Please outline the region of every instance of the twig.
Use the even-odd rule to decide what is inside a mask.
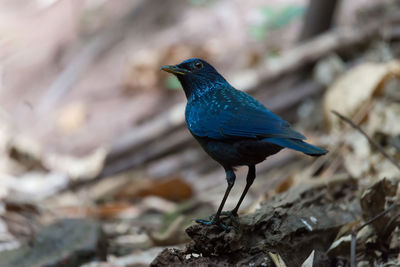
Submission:
[[[341,156],[340,156],[344,151],[345,147],[343,143],[342,143],[338,146],[337,146],[330,151],[330,157],[320,157],[319,159],[323,160],[327,163],[329,159],[330,161],[329,165],[327,164],[327,167],[322,174],[323,177],[331,177],[335,172],[341,165],[343,160]],[[366,116],[373,106],[373,101],[369,100],[360,107],[351,119],[352,119],[354,123],[360,123],[363,119]]]
[[[390,155],[385,151],[383,147],[369,136],[361,127],[357,125],[348,118],[342,115],[336,111],[331,111],[331,112],[350,125],[355,129],[361,133],[369,142],[373,146],[377,148],[381,154],[391,162],[400,170],[400,164]],[[374,217],[363,224],[354,231],[351,236],[351,241],[350,262],[350,267],[356,267],[356,234],[363,228],[378,219],[399,205],[395,203],[387,209],[381,212]]]
[[[372,223],[378,219],[391,211],[399,205],[398,203],[395,203],[390,206],[390,207],[385,210],[384,210],[360,226],[354,231],[352,232],[351,239],[351,254],[350,252],[351,260],[350,265],[351,267],[355,267],[356,261],[355,263],[356,245],[356,234],[362,229],[366,226]]]
[[[351,243],[350,260],[350,265],[351,267],[355,267],[356,265],[356,233],[358,232],[353,232],[351,236]]]
[[[383,155],[393,164],[400,170],[400,164],[390,155],[386,152],[382,146],[370,137],[368,135],[365,131],[361,129],[361,127],[352,122],[350,119],[342,115],[336,111],[330,111],[344,121],[349,124],[355,129],[361,133],[364,137],[366,137],[370,144],[377,148],[382,155]]]

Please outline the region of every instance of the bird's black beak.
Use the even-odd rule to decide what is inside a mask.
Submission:
[[[175,65],[167,65],[163,66],[159,69],[176,75],[185,75],[188,71],[186,69],[180,68]]]

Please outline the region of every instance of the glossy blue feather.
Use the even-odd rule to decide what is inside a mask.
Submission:
[[[261,103],[249,95],[232,87],[211,65],[200,59],[195,58],[186,60],[175,66],[165,66],[161,69],[174,73],[181,83],[188,100],[185,113],[187,127],[196,139],[201,143],[203,147],[212,157],[223,165],[232,165],[233,159],[229,156],[230,160],[224,160],[224,156],[216,150],[230,151],[234,154],[234,152],[225,147],[227,144],[233,147],[241,145],[245,147],[246,140],[259,140],[258,147],[252,143],[253,151],[261,150],[256,152],[260,162],[270,155],[279,152],[276,147],[293,149],[311,155],[322,155],[328,151],[303,142],[306,138],[301,134],[290,127],[290,124],[269,110]],[[237,155],[240,160],[235,161],[235,165],[248,165],[244,157]],[[269,144],[272,149],[267,149]],[[223,143],[214,142],[213,140],[222,142]],[[250,157],[255,155],[246,155]],[[238,147],[237,150],[242,150]]]
[[[200,98],[195,98],[189,101],[186,107],[186,122],[189,129],[193,134],[202,137],[207,137],[216,139],[235,138],[243,137],[248,138],[273,137],[292,138],[302,140],[306,138],[304,136],[290,128],[289,124],[278,116],[270,111],[254,98],[245,93],[235,89],[227,83],[221,84],[212,90],[206,93]]]
[[[317,146],[312,145],[297,139],[277,138],[265,138],[267,139],[263,139],[263,141],[281,146],[282,147],[290,148],[291,149],[302,152],[308,155],[315,156],[324,154],[328,152],[328,151],[324,149]]]
[[[160,69],[175,74],[182,85],[188,101],[185,112],[187,125],[191,133],[210,156],[224,167],[228,185],[224,196],[216,214],[211,220],[197,220],[197,222],[207,225],[216,224],[226,229],[225,225],[219,219],[226,200],[235,181],[234,166],[248,165],[249,169],[246,180],[246,186],[235,208],[231,212],[235,217],[242,202],[256,176],[255,165],[263,161],[269,156],[277,153],[284,148],[290,148],[314,156],[319,156],[328,152],[324,149],[304,142],[305,137],[291,128],[288,123],[272,112],[251,96],[234,88],[208,63],[200,59],[189,59],[177,65],[164,66]]]

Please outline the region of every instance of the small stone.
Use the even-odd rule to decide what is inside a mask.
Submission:
[[[102,231],[100,223],[85,219],[64,219],[44,227],[38,231],[31,245],[26,244],[17,249],[9,251],[0,252],[0,266],[6,267],[11,266],[25,267],[38,266],[43,266],[50,267],[55,266],[60,267],[75,266],[79,266],[84,263],[94,259],[102,260],[106,260],[106,246],[105,237]]]

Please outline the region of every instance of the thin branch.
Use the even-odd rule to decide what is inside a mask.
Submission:
[[[351,236],[351,243],[350,260],[350,267],[356,267],[356,233],[358,232],[353,232]]]
[[[390,207],[385,210],[384,210],[360,226],[354,231],[352,232],[351,239],[351,250],[350,257],[351,255],[350,261],[350,265],[351,267],[355,267],[356,265],[355,257],[356,253],[356,234],[362,229],[366,226],[372,223],[383,216],[391,211],[399,205],[398,203],[395,203],[390,206]]]
[[[343,115],[342,115],[336,111],[331,111],[331,112],[350,125],[355,129],[361,133],[364,137],[366,137],[370,144],[378,149],[381,154],[385,157],[400,170],[400,164],[390,155],[386,152],[382,146],[370,137],[368,135],[362,128],[351,121],[351,120]]]
[[[357,125],[348,118],[341,114],[336,111],[331,111],[331,112],[350,125],[355,129],[361,133],[369,142],[373,146],[377,148],[382,155],[386,158],[400,170],[400,164],[390,155],[385,151],[383,147],[369,136],[361,127]],[[381,212],[360,226],[352,233],[351,237],[350,266],[355,267],[356,265],[356,235],[361,229],[370,224],[381,217],[389,212],[399,205],[395,203],[387,209]]]

